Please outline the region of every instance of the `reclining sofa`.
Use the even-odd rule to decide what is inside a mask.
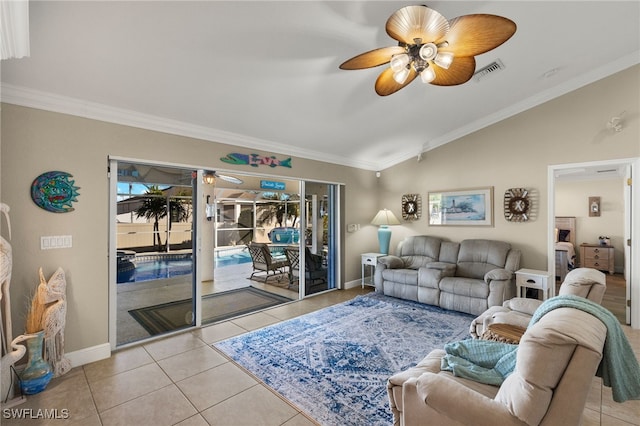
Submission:
[[[389,296],[415,301],[475,315],[479,315],[492,306],[502,306],[503,302],[515,296],[515,271],[519,268],[520,252],[505,242],[479,239],[469,239],[458,243],[431,236],[412,236],[403,240],[398,246],[397,255],[384,256],[378,259],[374,279],[376,291]]]

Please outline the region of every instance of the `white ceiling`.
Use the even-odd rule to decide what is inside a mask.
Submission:
[[[362,52],[396,44],[383,30],[387,19],[395,10],[413,3],[405,1],[258,1],[62,2],[30,0],[31,57],[1,61],[2,101],[228,143],[274,153],[297,156],[378,171],[640,62],[640,2],[636,1],[514,1],[492,2],[464,1],[432,1],[428,5],[448,18],[475,13],[490,13],[510,18],[519,26],[515,35],[503,45],[476,58],[478,70],[499,58],[507,68],[478,83],[472,80],[460,86],[442,87],[422,84],[419,79],[397,93],[384,98],[376,95],[373,86],[383,67],[354,71],[338,70],[340,63]]]

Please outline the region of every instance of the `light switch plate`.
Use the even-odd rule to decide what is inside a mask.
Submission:
[[[60,236],[41,236],[41,250],[55,249],[64,248],[72,248],[72,235],[62,235]]]

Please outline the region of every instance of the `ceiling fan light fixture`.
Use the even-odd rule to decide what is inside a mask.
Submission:
[[[399,85],[404,84],[407,79],[409,75],[409,68],[405,67],[396,72],[393,73],[393,79],[394,79],[396,83],[401,84]]]
[[[438,52],[438,50],[437,46],[433,43],[426,43],[420,47],[419,54],[421,58],[428,61],[433,60],[436,56]]]
[[[390,63],[390,67],[381,72],[376,80],[375,89],[378,95],[385,96],[395,93],[410,83],[420,74],[422,81],[441,86],[451,86],[463,84],[471,79],[474,75],[476,63],[475,56],[485,53],[496,48],[513,36],[517,28],[516,24],[508,18],[489,14],[475,14],[459,16],[450,21],[438,12],[423,5],[415,5],[402,7],[390,16],[385,26],[387,34],[396,41],[397,45],[375,49],[358,55],[344,62],[339,68],[348,70],[369,68]]]
[[[427,66],[420,74],[421,81],[424,83],[428,83],[432,82],[435,78],[436,76],[434,71],[432,67]]]
[[[440,67],[445,69],[449,68],[453,61],[454,56],[453,53],[447,52],[440,52],[435,56],[434,61],[434,63]]]
[[[406,68],[410,61],[409,55],[405,53],[401,53],[403,54],[398,54],[393,56],[390,62],[390,66],[394,73],[397,73]]]

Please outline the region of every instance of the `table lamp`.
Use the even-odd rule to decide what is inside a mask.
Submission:
[[[399,225],[400,223],[396,217],[390,210],[386,209],[381,209],[376,215],[373,219],[371,223],[379,226],[378,237],[380,248],[380,253],[385,254],[389,254],[389,247],[391,236],[391,230],[387,227],[390,225]]]

